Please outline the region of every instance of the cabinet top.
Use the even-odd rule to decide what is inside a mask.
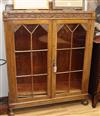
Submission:
[[[10,8],[11,9],[6,9],[3,13],[3,17],[4,21],[7,20],[15,20],[30,19],[95,19],[95,14],[94,12],[82,11],[76,10],[76,11],[60,10],[14,10]]]

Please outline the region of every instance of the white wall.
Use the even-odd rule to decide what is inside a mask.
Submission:
[[[6,59],[5,43],[4,34],[3,20],[2,16],[2,12],[5,8],[5,4],[7,3],[11,3],[13,1],[9,0],[2,0],[4,1],[0,2],[0,59]],[[4,66],[0,66],[0,97],[8,96],[8,87],[7,72],[7,65],[2,65]]]
[[[7,76],[7,66],[5,65],[1,66],[0,67],[0,97],[7,96],[8,94],[8,89]],[[6,59],[5,52],[5,47],[4,34],[3,26],[2,15],[2,11],[4,8],[4,4],[0,3],[0,9],[1,7],[0,11],[1,10],[0,16],[1,14],[0,19],[0,59]]]

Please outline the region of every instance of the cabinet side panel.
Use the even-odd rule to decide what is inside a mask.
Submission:
[[[6,49],[7,63],[8,76],[9,88],[9,101],[10,103],[15,102],[16,102],[16,92],[17,94],[16,89],[16,85],[15,72],[15,68],[14,55],[14,51],[13,53],[14,49],[14,45],[13,36],[12,24],[8,22],[4,22],[5,30],[5,35]]]
[[[92,53],[93,42],[94,32],[94,20],[90,20],[88,23],[87,35],[86,40],[86,45],[84,59],[83,75],[83,77],[82,84],[83,82],[82,87],[82,93],[87,93],[88,91],[89,78],[90,72],[91,61]]]

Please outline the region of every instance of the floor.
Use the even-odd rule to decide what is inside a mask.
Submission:
[[[15,115],[16,116],[100,116],[100,102],[98,103],[96,108],[92,108],[91,106],[91,102],[89,102],[89,104],[85,106],[83,105],[78,101],[79,102],[70,102],[52,105],[49,105],[38,107],[29,108],[21,110],[14,111]],[[6,115],[1,115],[4,116],[8,116]]]

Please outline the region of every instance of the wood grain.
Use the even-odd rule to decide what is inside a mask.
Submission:
[[[91,106],[91,102],[90,101],[89,105],[85,106],[81,104],[79,103],[81,102],[68,102],[70,103],[65,103],[53,105],[49,105],[38,107],[34,107],[26,109],[17,110],[13,113],[15,113],[15,116],[100,116],[100,103],[98,104],[96,108],[93,109]],[[1,115],[4,116],[8,116],[6,115]]]

